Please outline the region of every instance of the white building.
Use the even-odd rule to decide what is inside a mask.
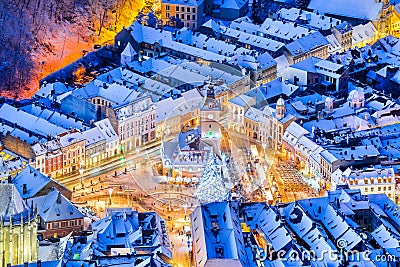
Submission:
[[[228,128],[237,132],[243,134],[245,133],[244,122],[244,115],[247,110],[252,106],[256,104],[256,99],[252,97],[245,95],[240,95],[234,98],[233,98],[228,101]]]
[[[110,119],[105,119],[95,123],[95,124],[98,129],[103,135],[105,137],[106,143],[105,158],[111,157],[117,155],[119,152],[119,139],[118,135],[112,126],[109,120]]]
[[[396,185],[394,169],[392,168],[369,168],[361,170],[354,170],[347,168],[344,172],[338,169],[332,173],[331,178],[331,189],[334,190],[341,185],[348,185],[350,189],[360,189],[363,194],[378,194],[385,193],[388,197],[393,199],[395,196],[395,189]]]
[[[142,94],[128,103],[115,108],[116,115],[119,123],[118,129],[122,152],[138,148],[155,140],[156,138],[156,106],[153,102],[150,96],[146,94]]]

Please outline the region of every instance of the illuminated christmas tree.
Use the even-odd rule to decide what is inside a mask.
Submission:
[[[201,178],[198,186],[195,192],[195,195],[201,203],[208,203],[213,202],[224,201],[229,198],[229,189],[226,188],[223,177],[221,169],[221,165],[220,160],[215,154],[213,150],[211,150],[208,157],[207,164]]]

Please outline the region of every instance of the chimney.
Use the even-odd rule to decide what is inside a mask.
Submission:
[[[23,191],[22,189],[23,193],[23,194],[27,194],[27,184],[24,183],[23,186]]]
[[[59,192],[58,191],[57,204],[61,204],[61,193]]]

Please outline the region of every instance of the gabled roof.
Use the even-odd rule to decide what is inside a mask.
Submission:
[[[327,1],[315,0],[311,0],[307,8],[315,11],[314,12],[318,11],[320,13],[330,14],[344,17],[353,18],[364,20],[368,20],[377,21],[379,13],[382,9],[383,4],[378,2],[374,0],[333,0]]]
[[[118,140],[118,135],[115,131],[111,124],[110,120],[107,118],[100,121],[96,122],[95,123],[96,127],[98,128],[105,138],[106,140],[106,142],[111,142],[117,140]]]
[[[1,183],[0,186],[0,217],[3,222],[9,222],[12,217],[14,225],[21,222],[21,216],[27,217],[31,211],[25,203],[21,197],[19,193],[13,184],[5,184]]]
[[[62,147],[66,147],[70,145],[75,142],[79,142],[83,140],[85,140],[83,135],[81,132],[77,131],[73,131],[59,136],[59,142],[61,146]]]
[[[54,82],[56,83],[47,83],[43,84],[40,88],[35,94],[35,96],[43,97],[44,98],[50,95],[51,94],[59,95],[64,93],[68,91],[67,87],[63,83],[59,82]]]
[[[24,199],[33,197],[51,181],[50,177],[46,176],[36,169],[29,165],[25,169],[16,176],[12,181],[22,198]],[[26,192],[24,195],[23,191],[24,183],[26,186]]]
[[[46,222],[59,221],[64,220],[77,219],[84,218],[84,214],[83,214],[63,195],[58,191],[58,190],[54,189],[46,195],[37,197],[30,199],[31,203],[27,203],[31,205],[33,204],[32,208],[37,208],[37,211],[41,218]]]
[[[399,239],[400,237],[395,228],[388,228],[383,224],[378,227],[372,232],[371,233],[372,236],[376,241],[382,248],[398,248],[400,247],[400,243]]]
[[[300,38],[290,43],[285,46],[286,48],[292,55],[296,56],[302,54],[307,53],[319,47],[324,46],[329,44],[329,43],[325,37],[319,32],[315,32]]]
[[[86,141],[86,146],[91,146],[89,145],[95,144],[99,142],[105,141],[105,138],[102,132],[96,127],[82,132],[82,136]]]
[[[132,46],[128,41],[128,43],[125,48],[121,54],[121,56],[125,56],[132,57],[138,54],[137,53],[133,48]]]
[[[232,9],[240,9],[240,7],[237,2],[236,0],[225,0],[221,6],[220,6],[221,8]],[[239,2],[243,2],[245,1],[241,1]]]
[[[18,108],[16,108],[8,104],[3,104],[0,109],[0,119],[4,120],[17,125],[25,129],[33,132],[42,136],[46,137],[50,135],[54,136],[60,133],[65,132],[65,129],[51,123],[46,120],[30,114]]]
[[[254,101],[254,98],[243,94],[233,98],[228,101],[229,102],[236,105],[243,107],[245,107],[251,105],[252,101]]]
[[[111,215],[93,223],[91,226],[97,241],[97,246],[99,250],[103,252],[108,250],[109,245],[128,247],[127,246],[128,241],[134,239],[132,235],[134,232],[136,236],[142,236],[142,227],[139,226],[139,220],[137,212],[132,211],[128,213],[126,212],[120,212],[112,213]],[[148,227],[142,226],[146,229]]]

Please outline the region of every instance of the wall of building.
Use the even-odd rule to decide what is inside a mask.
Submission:
[[[8,262],[12,265],[22,264],[25,262],[30,262],[38,260],[38,249],[37,230],[37,226],[36,219],[32,219],[32,220],[19,225],[15,224],[14,225],[10,224],[6,225],[4,223],[0,223],[0,267],[6,267]]]
[[[14,153],[21,156],[22,157],[29,160],[33,160],[35,159],[35,155],[30,145],[24,141],[18,138],[14,137],[9,134],[6,134],[1,140],[5,149],[9,150]]]
[[[164,25],[168,23],[171,17],[179,18],[182,22],[184,27],[187,27],[195,30],[201,26],[204,22],[203,13],[203,2],[197,6],[184,5],[184,1],[182,4],[171,4],[167,2],[163,2],[161,8],[161,18]]]
[[[69,233],[74,232],[80,232],[84,230],[84,225],[83,218],[79,218],[81,219],[76,219],[61,221],[57,221],[49,222],[45,223],[45,230],[42,230],[37,233],[42,236],[45,240],[46,239],[53,237],[63,237],[68,235]]]

